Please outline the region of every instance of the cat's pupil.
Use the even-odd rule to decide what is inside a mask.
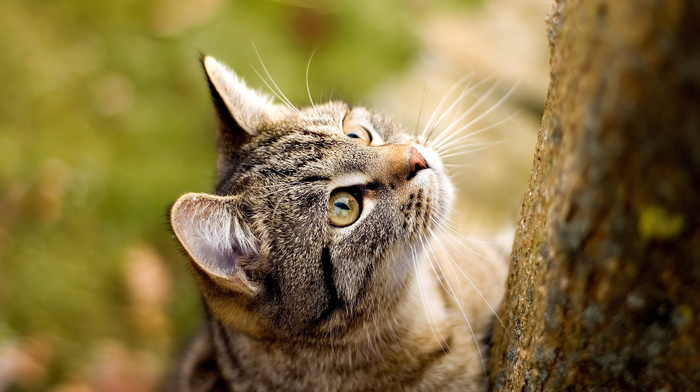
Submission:
[[[336,202],[335,205],[338,208],[345,210],[350,210],[350,207],[345,203],[340,202]]]
[[[347,136],[351,138],[361,139],[361,136],[360,136],[355,133],[348,133]]]

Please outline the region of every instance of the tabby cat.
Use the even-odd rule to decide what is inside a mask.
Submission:
[[[206,55],[202,61],[220,123],[216,189],[214,194],[190,193],[179,197],[170,211],[171,226],[185,253],[204,299],[207,321],[200,333],[191,341],[166,382],[166,391],[473,391],[485,389],[486,344],[496,308],[501,298],[506,267],[502,254],[457,243],[455,234],[435,234],[451,224],[447,217],[454,194],[441,159],[425,138],[410,136],[386,118],[367,109],[333,101],[301,109],[273,103],[269,98],[250,89],[228,67]]]

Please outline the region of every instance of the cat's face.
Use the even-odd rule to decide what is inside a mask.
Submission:
[[[230,326],[258,336],[276,336],[314,338],[340,334],[371,318],[373,313],[391,306],[399,299],[414,273],[414,258],[437,221],[443,219],[451,203],[452,189],[438,156],[421,142],[407,135],[387,119],[364,108],[333,102],[300,110],[272,104],[265,98],[247,88],[230,70],[209,56],[203,60],[220,121],[217,195],[187,194],[178,199],[171,212],[171,222],[175,233],[191,259],[191,264],[211,312]]]

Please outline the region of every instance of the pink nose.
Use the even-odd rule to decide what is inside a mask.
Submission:
[[[418,150],[414,147],[411,147],[410,157],[409,159],[410,175],[411,177],[420,170],[428,168],[428,166],[425,160]]]

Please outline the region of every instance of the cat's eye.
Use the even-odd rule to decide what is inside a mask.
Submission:
[[[344,124],[343,129],[344,133],[350,138],[353,139],[360,144],[365,145],[370,145],[372,141],[371,134],[363,127],[359,125],[355,124]]]
[[[359,218],[361,207],[357,197],[346,191],[336,191],[332,193],[328,204],[329,218],[332,225],[340,227],[345,227],[355,222]]]

